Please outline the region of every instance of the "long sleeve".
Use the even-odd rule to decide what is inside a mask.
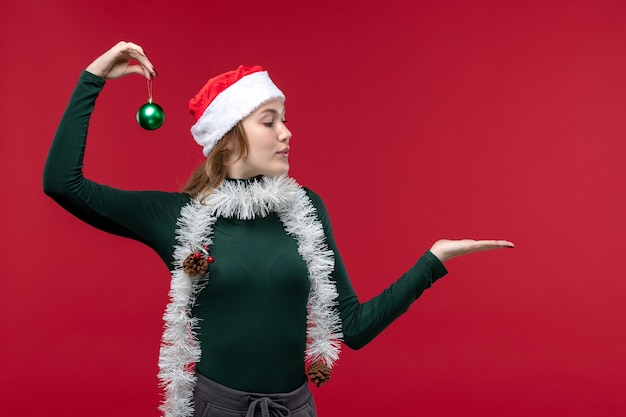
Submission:
[[[247,220],[219,217],[213,226],[211,251],[214,261],[210,267],[210,278],[207,285],[198,295],[191,313],[199,319],[198,337],[203,353],[196,370],[214,381],[239,390],[257,392],[288,392],[300,386],[305,379],[303,356],[306,348],[307,304],[310,288],[308,269],[299,252],[297,239],[288,234],[277,212]],[[151,191],[126,191],[99,184],[84,177],[82,169],[90,117],[104,84],[103,80],[87,72],[82,72],[54,138],[44,171],[44,191],[75,216],[95,227],[114,234],[138,240],[152,247],[172,270],[178,218],[182,207],[191,200],[187,194]],[[381,294],[362,305],[355,294],[336,246],[326,210],[320,198],[312,192],[308,192],[325,230],[328,244],[335,256],[335,269],[331,278],[336,281],[339,296],[338,307],[342,321],[345,344],[355,349],[365,345],[408,308],[413,301],[438,278],[445,273],[445,269],[432,254],[425,254],[412,269]]]
[[[97,97],[105,84],[104,80],[84,70],[81,75],[57,130],[44,168],[43,183],[44,192],[72,214],[89,224],[107,232],[137,240],[148,245],[157,251],[166,262],[170,262],[173,243],[172,231],[181,206],[190,199],[183,194],[152,191],[126,191],[117,189],[88,180],[83,175],[83,159],[85,151],[90,117],[94,109]]]
[[[338,293],[338,307],[342,321],[342,327],[344,335],[344,343],[350,348],[359,349],[371,341],[397,318],[409,309],[410,305],[428,288],[438,279],[444,276],[448,272],[438,258],[428,251],[418,260],[416,264],[385,290],[370,300],[364,303],[360,302],[353,288],[334,239],[331,224],[323,201],[315,194],[308,189],[309,195],[315,206],[325,231],[329,248],[334,252],[335,260],[335,269],[332,276],[336,282]]]

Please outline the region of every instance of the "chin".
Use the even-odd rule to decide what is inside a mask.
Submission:
[[[264,175],[268,176],[285,176],[288,174],[289,170],[289,166],[288,166],[280,168],[271,170],[270,170]]]

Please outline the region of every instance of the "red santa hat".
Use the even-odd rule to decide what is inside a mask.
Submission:
[[[285,99],[284,95],[271,80],[267,72],[261,66],[245,66],[241,65],[235,70],[224,73],[210,79],[189,103],[189,110],[197,122],[191,127],[191,132],[196,142],[203,147],[203,154],[207,156],[221,138],[227,133],[239,122],[267,101],[277,98]]]

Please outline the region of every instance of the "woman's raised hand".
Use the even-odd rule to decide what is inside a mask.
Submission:
[[[470,239],[452,240],[442,239],[434,243],[430,250],[441,262],[443,262],[456,257],[469,254],[476,252],[485,251],[502,248],[514,248],[514,244],[512,242],[504,240],[474,240]]]
[[[122,77],[129,74],[136,74],[143,75],[149,79],[157,75],[154,67],[145,54],[142,47],[131,42],[127,42],[121,41],[114,46],[91,63],[85,70],[104,79],[114,79]],[[130,60],[138,62],[131,65]]]

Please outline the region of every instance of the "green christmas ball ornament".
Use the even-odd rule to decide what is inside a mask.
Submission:
[[[153,103],[152,86],[152,78],[147,79],[148,98],[148,102],[140,107],[135,116],[140,127],[147,130],[154,130],[160,128],[164,122],[165,118],[164,109],[156,103]]]
[[[157,129],[163,125],[165,118],[164,110],[157,104],[150,101],[142,106],[138,109],[136,116],[137,121],[140,127],[147,130],[153,130]]]

